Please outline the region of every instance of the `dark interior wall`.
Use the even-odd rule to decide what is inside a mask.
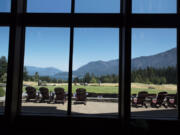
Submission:
[[[2,133],[6,134],[9,133],[24,134],[68,134],[89,135],[107,135],[122,134],[126,134],[153,135],[158,134],[162,135],[167,134],[169,135],[174,134],[178,135],[180,133],[179,128],[180,126],[179,121],[167,120],[141,120],[143,119],[130,120],[126,126],[125,128],[121,127],[121,120],[117,119],[112,119],[106,118],[108,119],[100,118],[94,118],[72,117],[34,117],[31,116],[27,117],[19,117],[13,124],[9,125],[6,120],[1,118],[0,127],[1,135]]]

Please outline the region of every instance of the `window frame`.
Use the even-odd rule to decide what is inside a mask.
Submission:
[[[8,64],[7,87],[6,96],[5,113],[3,117],[7,118],[8,122],[11,122],[20,117],[26,117],[21,115],[20,116],[21,104],[22,83],[23,79],[24,53],[25,41],[25,27],[70,27],[70,39],[69,62],[68,97],[68,109],[67,116],[72,118],[71,113],[71,106],[72,84],[72,74],[73,52],[74,28],[77,27],[102,27],[119,28],[119,103],[118,101],[119,109],[118,107],[119,116],[117,119],[121,121],[122,126],[128,124],[129,120],[134,119],[130,117],[130,103],[131,63],[131,28],[177,28],[177,72],[178,76],[177,81],[178,104],[180,104],[180,84],[179,80],[180,76],[180,55],[178,55],[180,51],[180,0],[177,0],[177,14],[136,14],[132,13],[132,0],[121,0],[121,4],[120,13],[75,13],[75,0],[71,0],[71,13],[26,13],[27,4],[27,0],[12,0],[11,3],[11,13],[0,13],[0,18],[2,18],[0,22],[0,26],[10,26],[9,49]],[[177,120],[180,120],[180,106],[178,106],[178,116]]]

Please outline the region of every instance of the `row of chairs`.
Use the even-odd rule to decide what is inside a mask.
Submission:
[[[137,94],[139,95],[132,95],[131,100],[131,102],[132,106],[137,107],[141,106],[145,106],[146,108],[148,107],[147,104],[148,104],[152,107],[154,107],[158,108],[162,106],[166,107],[165,108],[169,107],[173,107],[176,108],[177,104],[177,93],[175,94],[168,94],[168,93],[164,91],[165,92],[160,92],[156,95],[157,94],[150,94],[146,91],[142,91]]]
[[[50,92],[49,93],[49,89],[45,87],[41,87],[39,88],[39,92],[37,92],[36,88],[32,87],[33,86],[29,86],[25,88],[27,94],[26,98],[26,102],[32,102],[30,101],[37,102],[41,102],[39,103],[45,102],[49,103],[53,102],[56,103],[60,103],[64,104],[65,103],[67,98],[67,94],[65,92],[64,88],[58,87],[54,88],[54,93]],[[84,103],[82,104],[86,105],[86,89],[82,88],[78,88],[77,90],[76,88],[76,92],[75,101],[77,101],[73,103]]]
[[[158,108],[162,106],[166,107],[164,108],[171,107],[175,107],[176,109],[177,103],[177,94],[169,94],[166,92],[160,92],[156,95],[157,94],[150,94],[146,91],[142,91],[137,94],[138,95],[134,94],[131,97],[131,102],[132,106],[136,107],[143,106],[148,107],[147,104],[150,104],[151,107],[155,107]],[[66,100],[67,96],[67,95],[65,92],[64,88],[58,87],[54,88],[54,93],[49,93],[49,89],[45,87],[41,87],[39,88],[39,92],[37,92],[36,88],[35,88],[31,86],[27,86],[26,89],[27,96],[26,97],[26,102],[34,101],[35,102],[39,101],[40,102],[45,102],[49,103],[53,102],[56,103],[60,103],[64,104]],[[77,88],[79,89],[76,89],[75,101],[74,104],[82,103],[82,104],[86,105],[86,89],[82,88]]]

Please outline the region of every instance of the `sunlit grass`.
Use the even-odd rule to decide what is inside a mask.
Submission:
[[[162,91],[166,91],[170,94],[174,94],[178,91],[176,89],[177,87],[177,86],[172,84],[166,85],[158,85],[150,84],[152,85],[136,83],[132,83],[131,88],[131,94],[136,94],[140,91],[146,91],[151,94],[157,94]],[[99,87],[99,84],[89,84],[88,86],[78,85],[75,86],[73,83],[72,87],[72,91],[73,93],[75,92],[77,88],[85,88],[87,92],[100,93],[113,93],[117,94],[118,92],[118,84],[112,84],[109,83],[105,84],[101,84]],[[60,87],[64,88],[67,93],[68,91],[68,84],[57,84],[53,86],[53,84],[48,84],[47,86],[43,86],[49,89],[49,91],[53,92],[55,87]],[[38,90],[41,86],[37,86],[37,83],[31,83],[31,86],[35,87]],[[25,92],[25,87],[23,87],[23,91]],[[151,87],[153,88],[150,88]]]
[[[73,94],[75,92],[77,88],[84,88],[88,91],[86,92],[102,93],[118,93],[118,87],[110,86],[73,86],[72,89]],[[62,86],[42,86],[44,87],[48,88],[50,92],[54,91],[54,88],[59,87],[60,87],[64,88],[67,93],[68,89],[68,86],[66,85],[60,85]],[[41,86],[33,86],[37,89],[40,89],[38,88],[43,87]],[[25,91],[25,87],[24,86],[23,91]]]

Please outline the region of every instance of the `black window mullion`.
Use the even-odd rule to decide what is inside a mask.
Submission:
[[[120,72],[120,103],[119,101],[120,105],[120,116],[122,127],[127,126],[128,122],[129,122],[130,112],[130,82],[131,78],[130,74],[131,70],[131,29],[130,25],[131,7],[131,0],[122,0],[121,5],[121,12],[123,17],[122,21],[122,26],[120,36],[121,36],[120,57],[120,67],[121,65]]]
[[[22,83],[23,67],[24,47],[24,28],[22,25],[22,15],[25,11],[25,5],[26,1],[24,0],[13,0],[12,3],[11,14],[13,15],[14,19],[11,25],[10,24],[10,29],[9,48],[8,64],[7,77],[7,83],[6,98],[5,115],[7,119],[7,123],[10,124],[12,124],[16,118],[19,112],[19,109],[21,101],[21,93]]]
[[[179,59],[180,61],[180,54],[179,56],[180,50],[180,38],[179,40],[180,32],[180,28],[178,25],[177,30],[177,100],[178,98],[177,103],[178,107],[177,105],[178,113],[178,119],[180,119],[180,64]]]
[[[180,119],[180,61],[179,63],[180,59],[180,24],[178,20],[177,29],[177,103],[178,115],[178,119]],[[177,13],[179,17],[180,12],[180,7],[179,3],[180,5],[180,0],[177,0]],[[177,18],[179,19],[180,19],[180,18]]]
[[[177,14],[179,14],[180,12],[180,7],[179,3],[180,5],[180,0],[177,0],[177,4],[176,2],[177,6]]]
[[[68,88],[68,112],[67,110],[68,115],[72,115],[71,114],[72,107],[71,109],[72,105],[71,107],[72,103],[72,75],[73,73],[72,69],[73,71],[72,65],[73,67],[73,48],[74,34],[74,29],[72,26],[70,29],[70,44],[69,59],[69,73]]]
[[[73,25],[71,25],[70,30],[70,44],[69,59],[69,75],[68,79],[69,77],[68,84],[68,109],[67,114],[70,115],[71,115],[72,105],[71,107],[72,103],[72,81],[73,67],[72,69],[73,65],[73,52],[74,36],[74,29]],[[75,6],[75,0],[71,0],[71,14],[74,14]]]
[[[121,120],[121,108],[120,103],[121,105],[121,99],[120,101],[121,97],[121,80],[122,82],[121,78],[122,80],[121,74],[122,76],[122,71],[121,73],[122,69],[122,58],[121,60],[122,56],[122,52],[121,54],[122,47],[121,49],[122,44],[121,46],[122,42],[121,41],[122,39],[121,34],[123,33],[121,32],[122,30],[123,29],[119,28],[119,75],[118,90],[118,115]]]

